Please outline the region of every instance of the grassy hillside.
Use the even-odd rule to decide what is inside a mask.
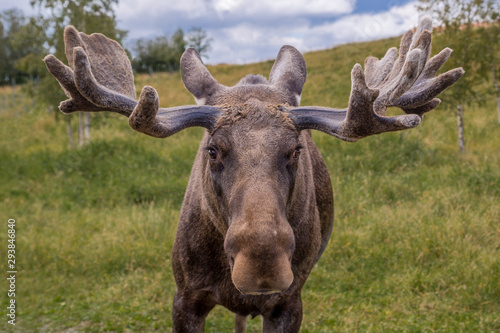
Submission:
[[[500,332],[500,132],[492,97],[486,104],[480,108],[465,110],[467,153],[457,153],[455,115],[441,107],[426,116],[419,128],[403,133],[390,133],[365,139],[357,143],[345,143],[321,133],[313,134],[329,168],[336,197],[336,223],[330,243],[303,289],[304,315],[302,332]],[[5,102],[0,112],[0,209],[4,226],[0,234],[0,258],[7,263],[7,218],[16,219],[18,277],[16,295],[18,320],[14,332],[171,332],[171,308],[175,288],[170,259],[179,211],[191,167],[203,129],[188,129],[166,140],[155,139],[133,131],[121,115],[94,116],[91,144],[80,150],[68,150],[65,123],[24,98],[15,108]],[[397,39],[351,45],[305,55],[309,72],[301,105],[346,106],[350,88],[350,71],[355,62],[362,62],[368,54],[382,56],[390,46],[398,46]],[[158,89],[162,107],[193,103],[193,99],[183,86],[179,73],[137,77],[136,88],[149,83]],[[244,66],[221,65],[209,68],[216,79],[225,84],[233,84],[249,72],[268,75],[272,61]],[[207,318],[206,332],[228,332],[233,330],[233,314],[219,306]],[[12,330],[6,319],[8,282],[1,282],[0,332]],[[260,318],[249,321],[248,332],[260,332]],[[0,103],[12,97],[12,91],[4,89],[0,91]]]

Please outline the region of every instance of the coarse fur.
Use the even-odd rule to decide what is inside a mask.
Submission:
[[[281,119],[282,124],[297,132],[295,125],[287,113],[282,111],[281,105],[265,105],[265,109],[260,109],[255,107],[251,104],[243,104],[241,105],[234,105],[220,106],[223,112],[219,119],[218,119],[213,131],[209,134],[213,135],[219,128],[230,126],[240,119],[250,117],[254,118],[255,123],[259,121],[265,125],[268,121],[269,116]]]
[[[301,290],[311,270],[327,246],[333,227],[333,193],[327,168],[311,137],[310,129],[319,130],[346,141],[354,141],[370,135],[411,128],[419,124],[423,114],[437,107],[441,101],[436,96],[459,79],[465,73],[460,67],[435,77],[436,73],[449,57],[451,50],[447,48],[429,60],[432,22],[425,17],[415,31],[410,31],[403,36],[399,52],[393,47],[381,60],[371,57],[367,58],[364,71],[358,63],[351,72],[352,88],[348,108],[340,109],[311,106],[299,107],[301,93],[307,74],[305,60],[293,46],[282,46],[267,81],[262,75],[248,75],[231,88],[220,84],[212,77],[194,48],[187,49],[181,59],[182,78],[186,87],[193,95],[198,105],[164,108],[159,108],[159,98],[153,87],[145,86],[136,102],[131,66],[126,54],[117,43],[100,34],[85,35],[70,26],[65,29],[65,44],[69,67],[50,54],[44,60],[50,73],[54,75],[69,98],[61,103],[60,110],[66,113],[81,111],[111,111],[127,116],[131,128],[151,136],[162,138],[170,136],[187,127],[200,126],[206,129],[195,159],[182,207],[173,249],[172,262],[177,291],[174,298],[173,315],[173,332],[203,332],[206,315],[218,303],[235,313],[235,328],[237,332],[244,332],[247,317],[262,315],[264,332],[298,332],[302,321]],[[393,117],[385,117],[386,109],[391,106],[401,107],[407,114]]]

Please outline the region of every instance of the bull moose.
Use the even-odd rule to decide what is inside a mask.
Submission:
[[[63,113],[108,111],[125,115],[133,129],[154,137],[164,138],[194,125],[206,129],[195,159],[182,207],[172,254],[173,270],[177,287],[173,307],[173,332],[203,332],[206,315],[218,304],[234,312],[236,332],[245,332],[247,316],[263,315],[263,332],[298,332],[302,321],[301,290],[311,270],[325,249],[332,231],[334,216],[332,186],[327,168],[311,137],[312,128],[346,141],[355,141],[370,135],[413,128],[421,122],[423,114],[437,107],[441,101],[435,97],[458,80],[465,73],[461,67],[435,76],[452,52],[448,47],[430,59],[432,22],[429,18],[423,18],[417,28],[403,35],[399,51],[395,48],[389,49],[383,58],[367,57],[364,70],[357,63],[351,72],[352,88],[347,109],[310,106],[299,107],[301,92],[306,79],[306,65],[303,56],[292,46],[282,46],[267,81],[263,76],[248,75],[232,87],[222,85],[212,77],[195,49],[189,47],[181,57],[182,79],[187,89],[194,95],[197,105],[161,108],[156,90],[148,85],[144,87],[137,102],[131,64],[120,44],[100,34],[87,35],[68,25],[64,32],[65,50],[69,67],[50,54],[44,60],[49,71],[59,82],[69,98],[58,106]],[[386,117],[386,109],[392,106],[401,108],[406,114]]]

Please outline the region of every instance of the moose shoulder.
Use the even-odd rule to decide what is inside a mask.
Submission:
[[[195,49],[187,49],[181,59],[182,78],[186,87],[195,97],[197,105],[160,109],[158,95],[152,87],[145,86],[136,102],[131,65],[123,49],[115,42],[100,34],[87,35],[70,26],[65,29],[65,44],[69,67],[50,54],[44,60],[49,70],[57,79],[69,98],[61,103],[60,110],[65,113],[80,111],[110,111],[127,116],[133,129],[154,137],[166,138],[187,127],[200,126],[206,129],[195,160],[182,208],[173,250],[173,267],[177,288],[174,300],[173,314],[174,332],[203,332],[205,317],[215,305],[221,304],[236,314],[236,332],[245,331],[246,316],[262,315],[264,332],[298,332],[302,321],[301,290],[312,268],[326,247],[333,227],[333,196],[328,170],[311,138],[310,129],[319,130],[346,141],[354,141],[370,135],[412,128],[419,124],[424,113],[432,110],[441,102],[436,96],[459,79],[465,71],[458,68],[437,76],[437,72],[451,55],[451,49],[445,49],[430,59],[432,21],[425,17],[415,31],[408,31],[402,38],[400,49],[391,48],[382,59],[366,58],[364,72],[359,64],[352,69],[352,89],[347,109],[337,109],[299,105],[303,85],[306,79],[306,66],[302,55],[293,47],[285,46],[281,49],[267,81],[263,76],[248,75],[233,87],[222,86],[208,72]],[[386,109],[391,106],[400,107],[406,114],[393,117],[386,116]]]

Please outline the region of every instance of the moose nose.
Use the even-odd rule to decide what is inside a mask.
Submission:
[[[251,295],[257,295],[279,293],[288,289],[293,281],[294,277],[288,256],[284,253],[275,257],[264,264],[262,261],[252,259],[252,257],[240,252],[234,257],[234,261],[232,273],[232,280],[234,285],[242,294]]]

